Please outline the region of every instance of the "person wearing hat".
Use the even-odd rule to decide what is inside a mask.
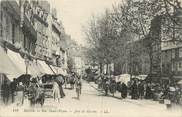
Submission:
[[[1,87],[3,100],[4,104],[7,105],[9,100],[9,93],[10,89],[6,79],[5,78],[4,82]]]
[[[80,99],[81,91],[82,85],[80,76],[79,78],[78,76],[75,83],[76,89],[77,99]]]

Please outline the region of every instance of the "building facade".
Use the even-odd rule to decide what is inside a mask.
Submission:
[[[57,34],[57,28],[54,27],[53,16],[50,11],[50,4],[46,1],[25,1],[17,0],[15,1],[1,1],[0,4],[1,5],[0,10],[0,40],[1,50],[3,50],[4,55],[8,59],[3,59],[3,57],[0,57],[1,61],[5,61],[4,62],[1,67],[5,64],[9,63],[15,70],[11,70],[8,66],[0,71],[3,75],[4,73],[11,81],[14,77],[16,78],[23,74],[30,74],[34,76],[42,74],[53,74],[55,73],[66,74],[66,72],[63,73],[62,70],[57,70],[61,72],[55,72],[55,69],[50,67],[52,65],[58,69],[62,69],[62,65],[58,65],[57,58],[54,62],[54,54],[58,55],[58,58],[63,57],[59,60],[62,62],[64,57],[64,64],[65,62],[67,55],[65,50],[61,48],[59,41],[61,40],[60,35],[63,31],[62,25],[57,24],[59,29]],[[67,67],[64,65],[64,69]]]

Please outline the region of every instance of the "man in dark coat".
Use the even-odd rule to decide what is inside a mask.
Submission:
[[[14,102],[14,98],[16,91],[17,87],[15,86],[17,85],[16,82],[15,77],[12,82],[10,84],[10,90],[12,101],[13,104]]]
[[[110,82],[109,84],[109,79],[107,77],[104,82],[104,84],[105,96],[109,95],[108,94],[109,86]]]
[[[138,87],[136,81],[134,81],[133,85],[131,87],[131,99],[138,99]]]
[[[71,89],[74,89],[75,79],[76,76],[73,72],[70,78],[70,85]]]
[[[4,104],[7,105],[9,100],[9,94],[10,90],[9,86],[6,79],[5,81],[4,79],[4,82],[1,87],[3,100]]]
[[[151,99],[152,97],[152,91],[150,85],[151,84],[147,84],[146,89],[145,99]]]
[[[62,85],[64,84],[64,80],[63,77],[59,76],[58,75],[58,79],[55,81],[58,83],[60,91],[61,98],[65,97],[65,94],[63,90]]]
[[[122,98],[126,98],[127,96],[127,87],[125,83],[121,83],[123,84],[120,86],[122,86],[121,95]]]
[[[142,99],[143,99],[144,95],[144,86],[143,82],[140,82],[138,86],[139,94],[139,98]]]
[[[116,91],[116,81],[115,80],[111,80],[110,87],[109,86],[111,94],[114,96],[114,94]]]

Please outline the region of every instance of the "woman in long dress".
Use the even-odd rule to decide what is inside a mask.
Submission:
[[[60,94],[60,91],[58,83],[55,81],[53,83],[53,94],[54,100],[55,102],[57,98],[58,102],[60,102],[60,96],[61,98]]]

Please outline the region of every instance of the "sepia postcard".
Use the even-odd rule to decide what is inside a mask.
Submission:
[[[72,117],[167,117],[182,117],[182,0],[0,0],[0,117]]]

